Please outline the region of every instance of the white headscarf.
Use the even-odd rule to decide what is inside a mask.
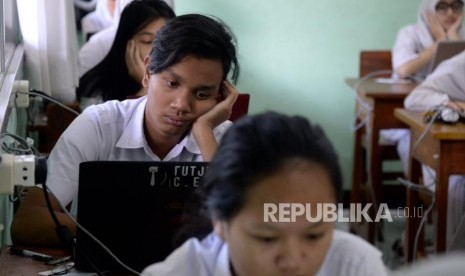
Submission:
[[[419,53],[430,47],[435,42],[428,26],[427,13],[430,12],[434,14],[436,13],[435,7],[441,0],[422,0],[418,12],[418,19],[415,24],[402,28],[398,34],[395,44],[392,51],[392,64],[394,69],[396,70],[404,63],[417,57]],[[424,68],[412,76],[415,79],[420,82],[424,80],[429,72],[429,66],[425,66]],[[465,27],[462,21],[462,25],[459,31],[459,35],[461,39],[465,39]],[[395,72],[392,76],[396,77]]]
[[[419,33],[420,43],[424,50],[429,47],[434,43],[433,38],[429,30],[429,26],[427,18],[427,12],[429,11],[434,14],[436,12],[435,7],[441,0],[423,0],[420,4],[418,15],[418,20],[417,24]],[[462,21],[462,25],[459,31],[459,36],[463,39],[465,39],[465,27]]]

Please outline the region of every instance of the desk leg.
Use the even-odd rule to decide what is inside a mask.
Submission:
[[[412,262],[414,257],[416,253],[417,248],[414,248],[415,235],[418,230],[420,220],[421,219],[417,216],[406,217],[406,225],[405,244],[406,252],[405,256],[406,258],[406,262]],[[409,164],[409,168],[408,179],[415,183],[419,183],[421,175],[421,163],[412,157],[412,153],[410,153]],[[406,204],[407,210],[413,210],[418,207],[420,203],[419,196],[418,192],[412,189],[407,188],[406,193]]]
[[[450,175],[448,163],[446,162],[450,160],[439,160],[440,164],[447,164],[446,166],[438,165],[437,179],[435,199],[436,200],[434,208],[435,212],[435,225],[434,229],[435,237],[436,245],[435,243],[436,252],[444,252],[446,249],[447,223],[447,217],[448,195],[449,177]]]
[[[371,185],[368,185],[367,190],[367,194],[368,202],[374,203],[374,207],[369,209],[369,214],[371,218],[375,218],[380,204],[382,203],[382,170],[381,149],[378,144],[379,142],[379,133],[380,129],[373,125],[372,131],[369,143],[369,149],[371,154],[372,155],[368,157],[371,159],[366,162],[370,162],[370,166],[371,170],[370,175]],[[382,226],[376,222],[367,222],[368,226],[368,241],[374,244],[379,236],[379,231],[378,227]]]
[[[365,204],[367,200],[364,196],[366,192],[366,187],[363,186],[366,181],[366,152],[362,145],[362,140],[364,136],[365,130],[364,126],[357,129],[354,134],[353,164],[351,194],[350,203],[358,203]],[[350,232],[360,236],[368,240],[367,230],[368,226],[367,222],[350,222]],[[360,121],[357,119],[355,125],[359,125]]]
[[[361,140],[363,135],[362,134],[362,128],[360,128],[355,130],[353,149],[353,163],[352,178],[352,182],[350,200],[351,203],[360,203],[360,194],[362,182],[362,175],[364,166],[363,165],[363,152]],[[350,231],[355,234],[360,235],[360,225],[356,222],[350,222]],[[360,122],[357,118],[355,124],[356,126]]]
[[[363,151],[361,140],[363,136],[363,126],[355,131],[353,157],[354,162],[353,165],[351,195],[351,203],[362,203],[360,197],[361,187],[363,180],[363,173],[365,168],[364,164],[365,164],[364,160]],[[356,120],[356,125],[361,121]]]

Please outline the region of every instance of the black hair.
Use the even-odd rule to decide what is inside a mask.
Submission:
[[[267,112],[259,115],[245,117],[236,122],[226,133],[221,142],[214,158],[211,162],[205,176],[201,191],[206,201],[206,205],[216,218],[228,221],[234,217],[243,206],[248,190],[261,178],[269,175],[281,167],[285,162],[295,158],[311,161],[323,167],[328,174],[337,200],[339,202],[342,189],[342,177],[337,155],[331,143],[318,125],[313,125],[306,119],[300,116],[289,116],[273,112]]]
[[[233,83],[237,82],[240,70],[236,50],[236,39],[228,26],[218,18],[210,17],[198,14],[187,14],[169,20],[162,29],[158,32],[157,37],[154,41],[150,56],[150,60],[148,66],[149,73],[159,73],[179,62],[188,55],[192,55],[199,58],[204,58],[214,60],[221,60],[223,67],[223,79],[226,79],[231,69],[232,71],[230,77]]]
[[[139,31],[158,18],[162,18],[166,20],[175,17],[175,13],[164,1],[158,0],[134,0],[127,5],[122,11],[117,31],[110,51],[102,61],[82,76],[79,81],[79,86],[76,92],[78,101],[83,97],[90,97],[101,96],[104,101],[116,99],[117,100],[124,100],[129,96],[136,94],[142,87],[142,80],[138,81],[134,80],[129,74],[125,59],[125,54],[128,41]]]

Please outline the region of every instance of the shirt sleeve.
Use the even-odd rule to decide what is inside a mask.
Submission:
[[[401,29],[400,30],[397,36],[395,44],[392,51],[392,65],[394,70],[396,70],[401,66],[407,62],[417,57],[418,55],[418,51],[416,43],[415,35],[415,31],[413,26],[408,26]]]
[[[233,124],[231,121],[227,120],[219,125],[214,129],[213,128],[213,133],[217,142],[219,142],[223,139],[222,138],[226,132]]]
[[[169,276],[174,275],[181,276],[204,275],[214,275],[231,276],[226,262],[226,271],[220,271],[218,274],[214,267],[219,263],[219,258],[223,252],[227,249],[222,241],[215,234],[210,234],[201,241],[194,238],[189,239],[180,247],[172,253],[162,262],[156,263],[149,266],[142,272],[141,276]]]
[[[382,260],[382,253],[375,247],[359,237],[343,231],[338,230],[334,230],[333,239],[330,249],[319,272],[318,271],[317,276],[339,275],[350,276],[370,276],[374,275],[381,276],[387,275],[387,270]]]
[[[95,34],[83,45],[79,51],[79,56],[78,69],[79,77],[81,77],[88,71],[100,63],[109,52],[115,36],[116,32],[116,27],[110,27]]]
[[[409,110],[416,111],[426,111],[432,109],[434,106],[447,104],[449,101],[449,97],[444,93],[436,91],[434,87],[426,85],[422,85],[415,89],[405,98],[404,103],[404,107]]]
[[[47,162],[47,178],[46,183],[48,187],[63,206],[65,206],[73,200],[77,196],[78,190],[79,166],[81,162],[92,160],[98,160],[99,150],[102,141],[102,137],[95,119],[89,114],[90,109],[75,119],[60,137],[50,155]]]
[[[448,104],[452,100],[465,101],[465,75],[465,52],[462,53],[441,63],[435,71],[422,83],[407,96],[404,102],[404,107],[410,110],[423,111],[430,109],[435,106]]]

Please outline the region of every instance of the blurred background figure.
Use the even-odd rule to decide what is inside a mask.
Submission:
[[[83,41],[88,41],[91,36],[96,33],[107,28],[118,25],[120,15],[125,6],[133,0],[92,0],[88,1],[82,0],[75,0],[75,6],[77,9],[79,23],[82,33]],[[174,9],[174,0],[166,0],[165,2],[172,8]]]
[[[91,1],[75,0],[75,7],[83,11],[82,16],[78,18],[80,27],[81,28],[83,40],[86,41],[94,34],[102,30],[112,26],[118,24],[119,18],[122,11],[128,2],[132,0],[93,0]]]
[[[100,31],[94,35],[87,41],[82,46],[79,51],[79,55],[78,74],[80,78],[88,71],[102,61],[109,52],[115,38],[118,28],[119,19],[122,15],[118,15],[118,22],[114,24],[107,28]],[[116,0],[116,3],[120,4],[116,6],[120,14],[124,8],[128,3],[134,0]],[[169,7],[173,10],[174,0],[166,0],[162,2],[167,3]],[[120,12],[118,7],[124,4]]]
[[[176,17],[173,11],[163,0],[133,0],[124,9],[122,13],[114,41],[108,53],[104,58],[93,53],[91,48],[87,48],[86,55],[81,55],[83,51],[80,51],[79,61],[80,75],[83,74],[79,81],[79,86],[75,93],[82,110],[89,105],[99,103],[110,100],[124,100],[130,97],[137,96],[145,94],[145,90],[142,85],[142,79],[145,73],[144,58],[149,54],[153,42],[159,29],[164,26],[166,21],[171,18]],[[94,66],[84,74],[87,67],[92,66],[92,64],[98,64]]]
[[[98,0],[96,6],[95,10],[85,15],[81,20],[82,35],[86,41],[89,37],[97,32],[113,25],[119,18],[119,14],[116,10],[116,2],[122,2],[117,0]]]

